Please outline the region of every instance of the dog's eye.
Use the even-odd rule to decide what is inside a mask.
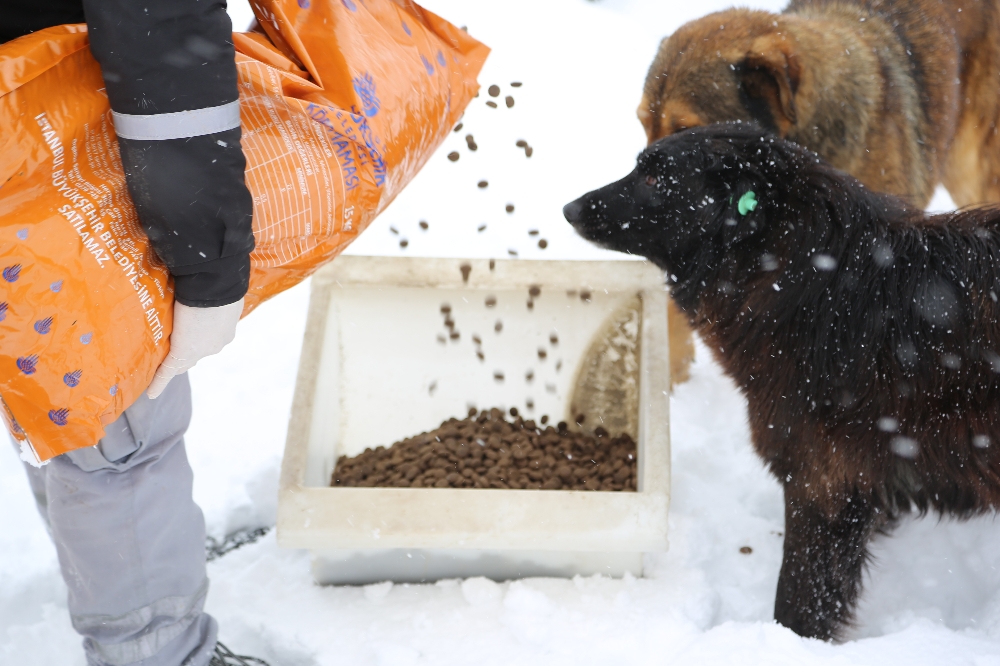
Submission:
[[[650,186],[654,186],[658,183],[658,179],[656,176],[652,175],[648,175],[645,180],[646,184]]]

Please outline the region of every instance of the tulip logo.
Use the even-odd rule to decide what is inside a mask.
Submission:
[[[112,386],[109,390],[109,394],[113,396],[117,394],[118,390],[117,384]]]
[[[23,241],[27,239],[28,237],[28,231],[25,227],[25,229],[18,230],[16,234],[18,238],[19,239]]]
[[[49,317],[35,322],[34,328],[38,334],[44,335],[50,332],[53,321],[53,317]]]
[[[8,308],[8,304],[5,302],[0,302],[0,321],[3,321],[6,317]]]
[[[36,365],[39,357],[35,355],[24,357],[19,357],[16,362],[18,369],[26,375],[30,375],[36,372]]]
[[[19,277],[22,266],[20,264],[16,264],[5,268],[2,272],[2,276],[5,281],[12,283],[16,281]]]
[[[365,116],[369,117],[374,117],[380,111],[380,101],[376,95],[376,85],[370,73],[366,72],[363,76],[357,76],[352,81],[354,89],[358,95],[363,107]]]
[[[82,375],[82,370],[77,370],[72,372],[65,374],[63,378],[64,383],[71,388],[78,386],[80,379]]]
[[[69,410],[64,408],[65,409],[51,410],[47,413],[52,422],[59,426],[65,426],[67,423]]]
[[[357,7],[355,3],[351,0],[342,0],[342,2],[346,8],[353,12],[357,12]]]
[[[50,290],[55,293],[57,293],[61,291],[63,284],[63,280],[59,280],[50,284]]]
[[[85,345],[89,344],[92,339],[93,335],[92,331],[84,334],[80,338],[80,342]]]

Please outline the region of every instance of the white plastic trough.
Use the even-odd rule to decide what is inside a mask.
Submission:
[[[467,260],[343,256],[315,274],[280,483],[277,535],[280,546],[312,550],[314,579],[323,584],[362,584],[386,580],[413,582],[473,576],[503,580],[521,577],[642,574],[642,553],[666,550],[669,495],[669,375],[666,297],[662,273],[646,262],[575,262],[507,261]],[[566,421],[579,363],[608,319],[637,296],[641,298],[637,379],[638,492],[473,489],[335,488],[329,485],[336,459],[436,428],[447,418],[465,416],[469,407],[516,407],[527,417]],[[460,339],[441,342],[438,335],[449,334],[439,307],[448,302]],[[479,335],[485,361],[478,360],[472,334]],[[528,309],[530,286],[542,289]],[[484,305],[488,295],[497,298],[494,307]],[[547,349],[546,359],[539,359],[538,348]],[[472,267],[463,281],[462,264]]]

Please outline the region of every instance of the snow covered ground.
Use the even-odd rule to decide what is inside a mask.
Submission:
[[[802,639],[770,621],[784,529],[781,492],[750,450],[745,403],[700,346],[691,381],[677,389],[672,399],[673,488],[669,553],[647,557],[647,578],[538,579],[498,584],[480,578],[427,585],[374,585],[362,588],[318,587],[312,583],[307,553],[277,549],[273,534],[210,563],[209,609],[221,622],[222,639],[239,651],[260,655],[275,666],[509,664],[936,664],[1000,665],[1000,528],[991,517],[960,524],[930,518],[905,523],[892,539],[881,539],[852,640],[838,646]],[[417,179],[351,249],[358,254],[507,257],[511,249],[524,259],[608,257],[575,237],[560,215],[562,203],[628,172],[645,139],[634,114],[646,69],[660,38],[690,19],[727,5],[722,1],[680,3],[675,0],[509,0],[503,3],[436,0],[425,3],[495,48],[480,81],[515,97],[515,107],[487,108],[485,90],[466,113],[464,131],[452,136]],[[213,536],[274,523],[277,480],[308,298],[304,284],[267,303],[241,324],[237,340],[222,354],[204,361],[192,372],[196,414],[187,440],[196,477],[195,492]],[[85,663],[69,621],[53,548],[37,515],[14,449],[0,445],[0,665],[81,666]],[[248,22],[247,6],[233,4],[236,26]],[[530,160],[513,143],[521,137],[535,148]],[[947,209],[951,202],[943,192],[930,208]],[[480,149],[468,151],[464,134],[472,133]],[[456,164],[444,158],[453,149],[462,153]],[[783,2],[751,3],[776,10]],[[483,178],[491,184],[483,191],[474,184]]]

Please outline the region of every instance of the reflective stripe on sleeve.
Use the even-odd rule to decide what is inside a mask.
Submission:
[[[118,136],[126,139],[156,141],[194,137],[212,134],[240,127],[240,117],[239,100],[222,105],[187,111],[150,115],[138,115],[113,112],[115,130]]]

